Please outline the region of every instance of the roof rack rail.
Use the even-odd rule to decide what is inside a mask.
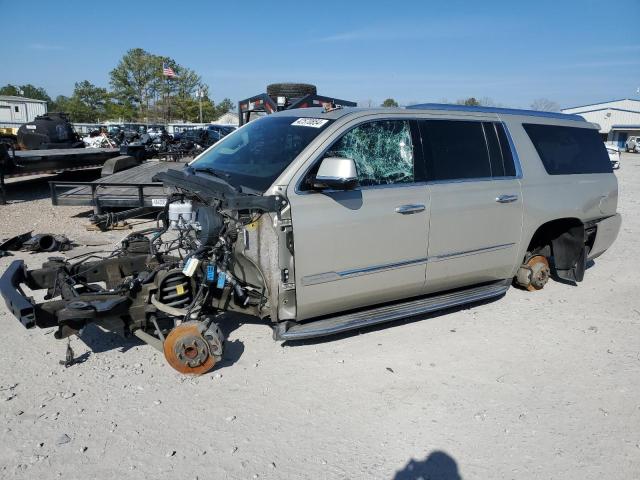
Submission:
[[[490,113],[544,117],[545,118],[552,118],[575,121],[586,122],[584,118],[578,115],[572,114],[567,114],[555,112],[550,112],[522,109],[516,109],[497,107],[475,106],[448,104],[426,103],[415,105],[407,106],[406,109],[420,109],[439,110]]]

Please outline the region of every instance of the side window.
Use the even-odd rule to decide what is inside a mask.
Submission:
[[[492,177],[505,177],[505,171],[504,162],[497,135],[495,124],[491,122],[483,122],[483,126],[486,140],[489,151],[491,170]]]
[[[406,183],[415,182],[413,146],[409,121],[393,120],[386,121],[376,121],[363,124],[349,131],[334,144],[325,155],[325,157],[333,156],[350,158],[355,161],[358,174],[358,179],[361,186]]]
[[[604,145],[597,130],[589,128],[570,127],[538,124],[523,124],[524,129],[530,138],[547,172],[551,175],[584,174],[597,173],[612,173],[612,168]]]
[[[484,122],[483,125],[489,152],[492,177],[512,177],[516,175],[516,170],[510,146],[507,139],[504,127],[501,123]]]
[[[425,153],[428,163],[428,175],[431,180],[446,180],[484,178],[491,178],[491,169],[487,145],[482,123],[471,121],[443,120],[425,120],[419,122]]]
[[[497,132],[505,170],[505,176],[516,176],[516,170],[514,160],[512,154],[511,148],[508,141],[504,126],[502,124],[496,123],[494,125]]]

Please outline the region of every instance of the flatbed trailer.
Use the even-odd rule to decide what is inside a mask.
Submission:
[[[163,208],[166,194],[162,183],[152,182],[152,177],[157,173],[164,172],[170,169],[180,169],[186,166],[186,162],[172,162],[149,160],[138,166],[115,173],[90,182],[73,182],[55,181],[49,182],[51,193],[52,205],[92,206],[95,214],[102,214],[105,208],[121,208],[152,207]]]
[[[0,204],[4,204],[6,200],[5,179],[10,178],[44,174],[59,173],[64,171],[79,170],[102,167],[107,160],[121,156],[120,148],[92,148],[58,149],[15,151],[9,153],[8,149],[4,148],[0,152]]]

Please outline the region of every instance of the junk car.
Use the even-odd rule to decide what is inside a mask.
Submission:
[[[219,141],[182,170],[170,170],[155,177],[166,186],[167,196],[159,226],[131,234],[116,251],[102,259],[67,260],[53,257],[38,268],[28,269],[20,259],[13,262],[0,280],[0,290],[9,308],[25,327],[55,327],[57,339],[73,335],[91,323],[142,339],[162,351],[170,365],[182,373],[200,374],[210,370],[223,355],[224,340],[220,325],[238,312],[256,317],[272,327],[274,339],[287,342],[333,334],[501,296],[513,285],[532,292],[542,289],[550,278],[575,285],[582,281],[589,261],[603,254],[615,241],[622,219],[617,212],[618,184],[596,126],[574,115],[504,109],[426,104],[404,109],[312,108],[282,111],[248,123]],[[34,302],[22,289],[46,290],[46,301]]]

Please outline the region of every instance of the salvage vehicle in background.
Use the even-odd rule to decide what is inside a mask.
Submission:
[[[0,278],[0,289],[9,309],[26,327],[55,327],[57,339],[76,334],[89,323],[137,337],[161,350],[169,364],[181,373],[201,374],[211,369],[222,356],[225,341],[219,326],[235,311],[269,322],[276,340],[294,341],[347,331],[501,296],[512,284],[532,292],[543,288],[550,277],[574,285],[582,281],[589,261],[603,254],[613,244],[622,222],[617,210],[618,184],[596,126],[574,115],[493,108],[425,104],[406,109],[312,108],[282,111],[251,122],[221,140],[182,170],[171,170],[155,175],[168,189],[159,226],[130,234],[115,251],[100,259],[67,260],[53,257],[39,268],[27,269],[22,260],[15,260]],[[45,302],[36,302],[22,292],[22,285],[46,292]]]

